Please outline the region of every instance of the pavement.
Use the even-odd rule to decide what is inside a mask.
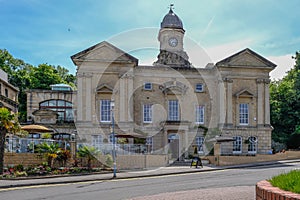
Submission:
[[[253,167],[272,165],[279,165],[291,163],[300,162],[300,158],[295,160],[289,160],[279,161],[265,162],[246,164],[241,165],[225,166],[220,166],[204,165],[203,168],[198,168],[187,166],[171,166],[163,167],[141,170],[133,170],[121,171],[117,172],[115,179],[127,179],[134,178],[149,177],[167,175],[181,174],[188,173],[195,173],[212,171],[228,169],[246,168]],[[5,188],[20,187],[40,185],[57,184],[70,183],[92,181],[96,181],[113,180],[113,172],[108,172],[110,173],[104,172],[106,173],[100,173],[84,175],[73,175],[63,176],[41,177],[30,177],[14,179],[8,179],[0,180],[0,188]]]

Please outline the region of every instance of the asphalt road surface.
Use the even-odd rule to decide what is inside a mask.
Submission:
[[[240,169],[233,169],[209,172],[201,172],[190,174],[171,175],[156,177],[125,179],[102,181],[94,181],[78,183],[36,186],[4,189],[0,189],[0,199],[25,200],[88,200],[92,199],[103,200],[117,200],[122,199],[145,200],[175,199],[173,200],[192,199],[221,200],[236,200],[234,199],[250,200],[255,199],[255,185],[258,181],[271,178],[273,176],[300,167],[300,163],[291,163],[287,164],[280,164],[262,167],[255,167]]]

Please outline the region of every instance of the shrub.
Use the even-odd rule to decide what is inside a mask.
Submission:
[[[279,187],[281,189],[286,191],[290,191],[295,193],[299,193],[300,195],[300,170],[292,170],[292,171],[273,177],[269,180],[271,184],[275,187]]]

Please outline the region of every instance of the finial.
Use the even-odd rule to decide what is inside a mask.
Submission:
[[[174,8],[174,4],[170,4],[170,6],[169,7],[171,12],[172,12]]]

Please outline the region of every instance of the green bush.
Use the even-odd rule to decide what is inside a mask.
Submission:
[[[110,167],[114,166],[113,165],[113,159],[111,155],[109,154],[107,154],[106,157],[106,165]]]
[[[272,185],[286,191],[291,191],[291,192],[300,194],[300,170],[292,170],[292,171],[273,177],[269,180]]]

